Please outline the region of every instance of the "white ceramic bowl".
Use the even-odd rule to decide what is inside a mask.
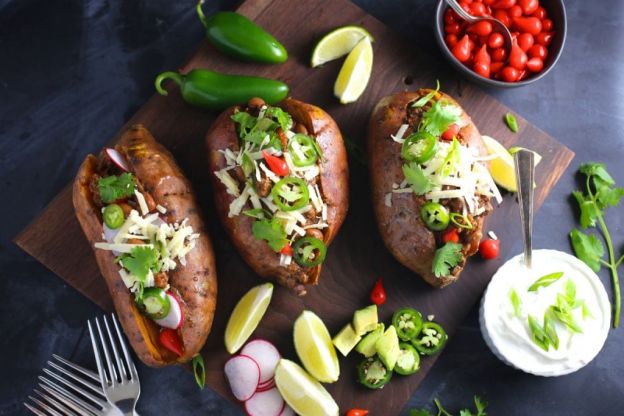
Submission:
[[[598,276],[583,262],[566,253],[554,250],[533,250],[533,269],[526,269],[521,254],[510,259],[496,272],[484,294],[480,309],[480,326],[482,334],[488,346],[497,357],[507,364],[528,373],[541,376],[558,376],[568,374],[578,370],[595,358],[602,348],[609,332],[611,320],[611,305],[604,287]],[[526,319],[526,312],[516,322],[508,295],[512,287],[526,290],[537,277],[560,270],[565,272],[561,279],[561,286],[565,279],[573,278],[577,287],[577,299],[585,299],[592,315],[583,334],[572,335],[568,332],[570,338],[564,346],[570,346],[565,351],[552,348],[546,353],[530,340],[529,331],[523,326]],[[557,288],[553,285],[539,290],[530,296],[547,301],[557,297],[553,292]],[[539,305],[538,301],[526,306]]]

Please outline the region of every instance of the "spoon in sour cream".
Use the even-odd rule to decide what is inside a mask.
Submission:
[[[521,224],[523,233],[524,249],[524,263],[528,268],[532,268],[532,236],[533,214],[534,180],[535,169],[534,160],[534,154],[531,150],[521,149],[514,156],[514,160],[516,180],[520,210]]]

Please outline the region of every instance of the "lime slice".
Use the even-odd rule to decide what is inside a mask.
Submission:
[[[235,307],[228,321],[225,332],[225,342],[226,350],[232,355],[241,348],[256,328],[265,313],[270,302],[273,290],[273,283],[266,283],[253,288],[244,295],[239,301]]]
[[[341,103],[345,104],[353,102],[357,100],[365,90],[371,74],[373,61],[373,52],[370,38],[364,36],[357,44],[347,57],[339,73],[334,86],[334,93]]]
[[[303,311],[294,324],[294,343],[296,351],[301,361],[308,372],[319,381],[330,383],[337,381],[340,373],[340,368],[336,352],[329,333],[326,327],[322,321],[317,315],[310,311]]]
[[[490,161],[489,170],[492,177],[497,184],[511,192],[517,192],[514,165],[514,161],[512,156],[504,146],[490,136],[482,136],[483,141],[489,153],[498,157]]]
[[[275,383],[280,393],[286,402],[298,415],[305,416],[337,416],[339,413],[339,407],[331,396],[324,387],[301,367],[297,364],[289,360],[281,359],[276,367],[275,376]]]
[[[362,38],[367,37],[372,41],[373,39],[369,32],[359,26],[342,26],[328,33],[318,42],[313,51],[311,59],[311,66],[316,67],[325,63],[341,57],[352,51],[353,49]]]
[[[536,152],[526,148],[515,146],[510,148],[509,147],[508,151],[512,156],[520,150],[526,150],[530,151],[534,153],[534,165],[537,166],[540,162],[542,160],[542,156],[540,155]]]

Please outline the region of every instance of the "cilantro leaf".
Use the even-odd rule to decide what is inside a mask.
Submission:
[[[292,117],[285,111],[278,107],[268,107],[265,112],[265,117],[270,117],[277,121],[277,122],[283,131],[289,130],[292,125]]]
[[[244,138],[249,132],[257,123],[257,118],[246,112],[242,111],[238,111],[230,117],[234,122],[238,124],[239,135]]]
[[[598,272],[600,269],[601,265],[600,261],[604,253],[604,247],[601,241],[593,234],[585,234],[575,228],[569,234],[576,257],[577,257],[588,265],[593,271]]]
[[[150,270],[158,267],[158,261],[159,255],[156,249],[154,248],[143,246],[138,246],[133,248],[129,253],[122,254],[119,259],[124,268],[133,275],[140,281],[144,283]]]
[[[461,244],[448,242],[443,246],[436,250],[433,262],[432,270],[435,276],[439,278],[440,277],[448,276],[453,268],[459,264],[463,258],[463,255],[461,251],[463,246]]]
[[[473,398],[474,400],[475,406],[477,410],[477,415],[475,416],[487,416],[487,412],[486,414],[485,409],[488,405],[489,404],[487,402],[482,400],[479,396],[475,395]]]
[[[574,191],[573,194],[579,205],[580,213],[580,223],[582,228],[585,229],[589,227],[594,227],[599,214],[598,208],[593,200],[585,198],[581,191]]]
[[[288,243],[286,232],[280,221],[276,217],[270,220],[266,219],[254,221],[252,228],[252,232],[255,238],[258,239],[265,240],[274,252],[278,252]]]
[[[468,409],[464,409],[460,410],[459,416],[474,416],[472,412]]]
[[[542,287],[546,287],[556,282],[559,278],[563,276],[563,272],[554,272],[541,277],[534,282],[528,289],[529,292],[537,291],[538,288]]]
[[[589,177],[592,176],[596,176],[608,184],[611,185],[615,184],[614,180],[609,174],[606,170],[605,164],[601,163],[594,162],[591,162],[583,164],[579,167],[579,171]]]
[[[409,416],[433,416],[433,414],[429,411],[425,409],[411,409],[409,413]]]
[[[405,178],[408,183],[412,188],[417,195],[422,195],[432,190],[434,185],[428,177],[424,173],[422,169],[418,163],[414,162],[408,164],[404,164],[402,168]]]
[[[450,125],[460,120],[462,112],[461,108],[444,100],[437,100],[432,106],[432,107],[423,114],[421,125],[424,130],[435,136],[439,136],[448,129]]]
[[[624,188],[616,187],[600,178],[600,177],[593,177],[593,182],[596,189],[596,194],[595,196],[597,204],[600,209],[603,209],[609,206],[615,207],[619,204],[620,200],[624,195]]]
[[[132,196],[136,187],[134,177],[131,173],[125,172],[118,176],[114,175],[100,178],[98,181],[98,190],[101,198],[104,203],[109,203]]]
[[[417,108],[423,107],[425,105],[438,93],[440,89],[440,85],[439,80],[436,80],[436,89],[429,92],[429,93],[422,97],[412,104],[412,107]]]

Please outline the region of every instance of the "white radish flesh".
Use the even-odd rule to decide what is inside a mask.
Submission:
[[[172,329],[178,329],[182,326],[184,319],[184,314],[179,301],[177,297],[168,292],[167,295],[170,305],[169,313],[165,317],[161,319],[156,319],[155,321],[159,326]]]
[[[256,392],[250,399],[245,402],[245,408],[249,416],[279,416],[284,408],[285,403],[276,387],[263,392]]]
[[[292,408],[285,403],[285,405],[279,416],[295,416],[295,414]]]
[[[129,169],[129,168],[125,159],[123,155],[113,148],[106,148],[105,150],[107,155],[111,160],[116,165],[121,169],[128,173]]]
[[[260,370],[260,384],[263,384],[269,381],[274,377],[277,364],[281,358],[280,353],[274,345],[268,341],[263,339],[258,339],[248,342],[240,353],[246,355],[254,359],[259,364]]]
[[[242,355],[238,355],[231,358],[227,361],[224,367],[224,371],[232,392],[235,397],[240,401],[245,401],[250,399],[254,394],[258,385],[260,376],[260,370],[258,364],[250,357]]]
[[[119,229],[112,229],[108,227],[104,222],[103,225],[103,230],[104,238],[107,242],[112,243],[114,242],[114,238],[118,235]],[[115,256],[119,256],[121,253],[118,252],[113,250],[112,253]]]

